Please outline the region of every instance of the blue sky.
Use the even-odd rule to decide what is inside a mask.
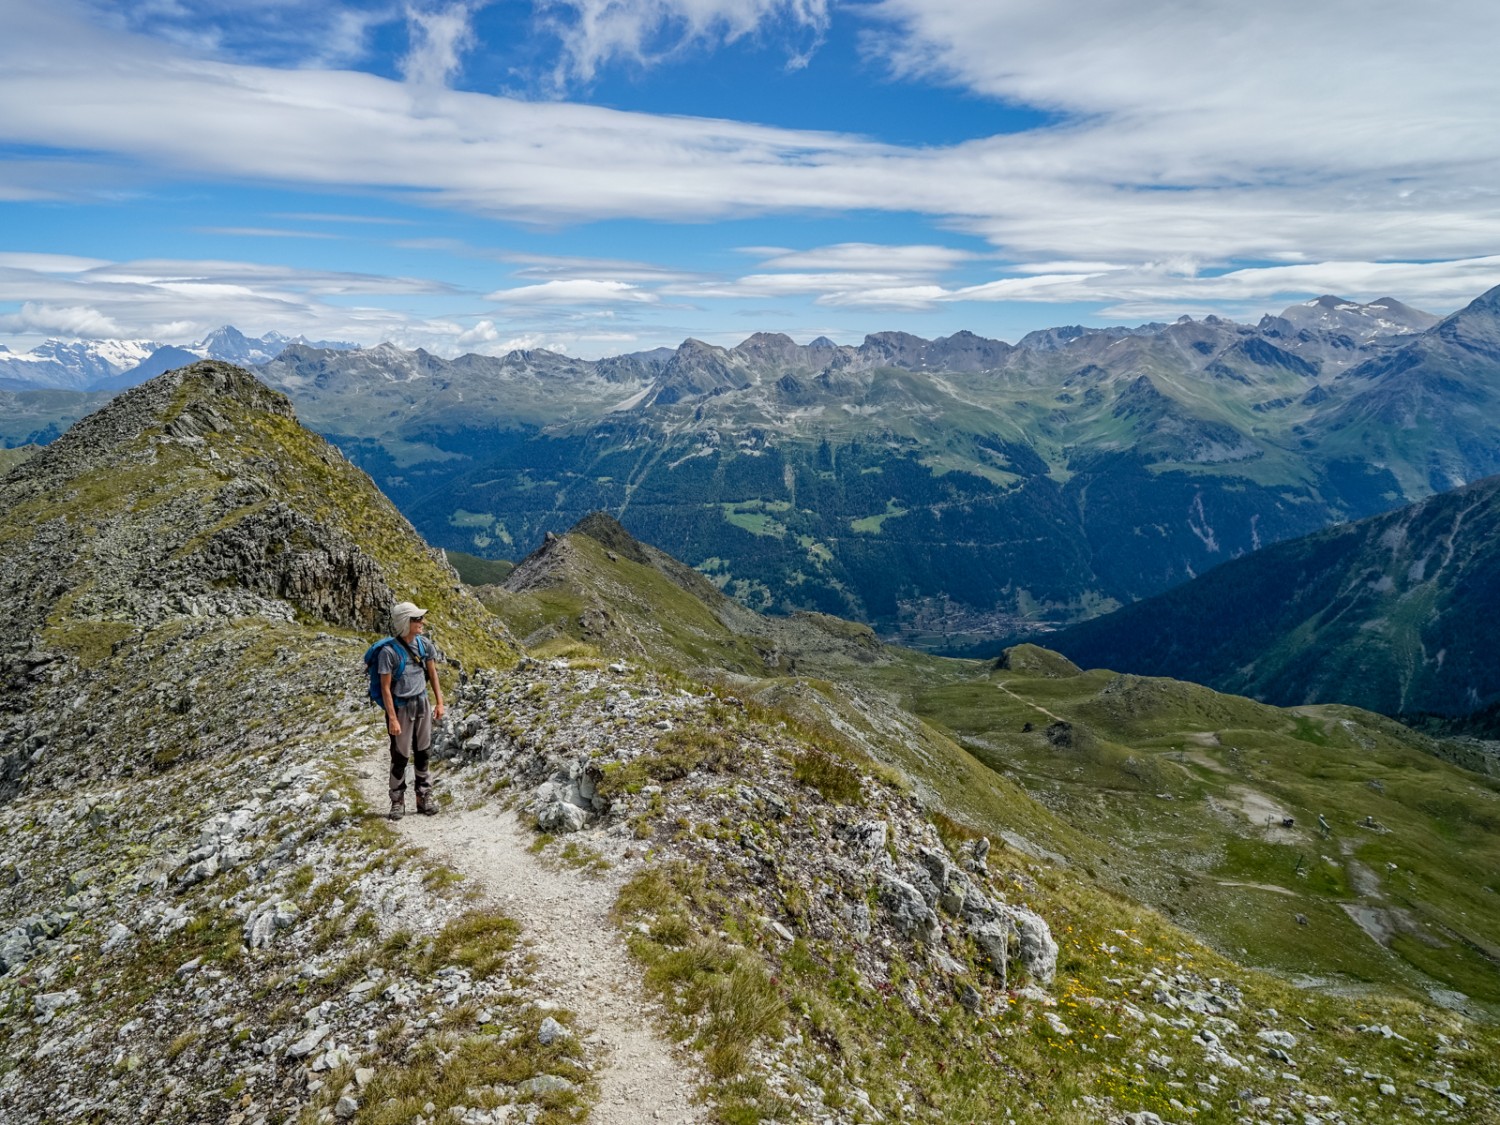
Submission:
[[[0,341],[19,351],[49,336],[192,341],[218,325],[459,353],[542,346],[593,357],[699,338],[729,345],[758,329],[856,342],[867,332],[896,328],[932,337],[963,329],[1007,339],[1053,324],[1134,322],[1210,312],[1246,319],[1328,291],[1363,300],[1389,295],[1445,313],[1500,281],[1500,71],[1489,56],[1500,35],[1500,6],[1451,0],[1435,11],[1404,3],[1073,0],[1068,6],[1034,0],[540,0],[302,3],[285,0],[0,1]]]

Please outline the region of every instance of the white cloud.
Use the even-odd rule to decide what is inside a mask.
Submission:
[[[90,339],[116,339],[129,335],[119,323],[94,308],[86,306],[58,306],[45,303],[25,302],[17,313],[0,316],[0,329],[20,335],[51,336]]]
[[[1475,8],[1471,23],[1387,11],[1379,35],[1356,29],[1352,48],[1325,60],[1326,21],[1275,42],[1276,66],[1226,65],[1213,51],[1272,49],[1260,27],[1185,17],[1181,28],[1162,17],[1065,22],[1066,34],[1018,3],[984,18],[953,0],[910,11],[891,0],[882,9],[944,66],[976,88],[1091,114],[1068,124],[945,147],[911,149],[837,135],[427,89],[354,72],[290,71],[193,61],[131,45],[65,18],[69,7],[23,7],[15,34],[0,44],[0,140],[106,152],[143,168],[293,183],[409,191],[434,202],[507,219],[570,221],[625,217],[688,221],[772,212],[871,210],[923,213],[983,236],[1012,259],[1152,260],[1174,254],[1211,262],[1299,255],[1310,260],[1465,257],[1500,246],[1500,139],[1488,108],[1500,101],[1500,70],[1473,58],[1491,26],[1500,35],[1500,8]],[[946,10],[973,17],[972,45],[936,17]],[[1318,76],[1331,67],[1348,85],[1330,94]],[[1403,73],[1402,97],[1388,97],[1386,74]],[[15,190],[37,191],[35,167]]]
[[[663,287],[663,292],[697,298],[755,298],[810,297],[820,306],[916,310],[929,309],[951,293],[935,281],[939,276],[980,257],[967,251],[936,245],[887,245],[868,243],[845,243],[799,250],[776,247],[743,247],[740,252],[761,258],[764,271],[729,280],[713,280]]]
[[[1038,0],[881,0],[874,10],[895,30],[875,44],[900,74],[939,77],[973,92],[1062,114],[1056,126],[964,147],[993,172],[999,191],[989,207],[954,208],[973,217],[969,228],[1022,255],[1093,257],[1100,249],[1141,257],[1183,252],[1218,261],[1296,253],[1315,257],[1457,256],[1500,248],[1495,174],[1500,168],[1500,132],[1492,126],[1500,79],[1489,49],[1500,35],[1500,7],[1472,0],[1449,3],[1441,18],[1396,0],[1347,5],[1268,0],[1251,8],[1225,0],[1121,6],[1108,0],[1078,0],[1061,19],[1057,5]]]
[[[815,303],[828,307],[858,307],[862,308],[919,311],[933,308],[948,296],[948,291],[935,284],[880,286],[858,289],[837,290],[818,297]]]
[[[743,252],[761,257],[763,268],[778,270],[812,270],[938,273],[972,260],[978,256],[969,252],[939,245],[890,245],[866,243],[843,243],[799,251],[768,247],[746,247]]]
[[[474,44],[471,25],[472,11],[470,4],[460,3],[439,9],[427,9],[410,6],[405,10],[411,42],[409,51],[400,64],[403,75],[408,82],[419,87],[443,88],[460,71],[463,53]]]
[[[837,292],[856,291],[878,286],[898,285],[904,280],[900,274],[863,272],[785,272],[748,275],[732,280],[669,288],[674,295],[698,297],[744,298],[799,296],[815,296]]]
[[[494,259],[518,266],[514,273],[519,277],[570,280],[589,278],[619,281],[657,283],[691,281],[703,277],[695,272],[648,262],[575,256],[546,255],[508,251],[497,251]]]
[[[623,281],[578,278],[567,280],[552,280],[533,285],[498,290],[486,295],[485,300],[502,304],[566,306],[576,307],[630,303],[656,303],[659,299],[655,293]]]
[[[905,147],[840,135],[465,93],[444,88],[462,57],[470,7],[428,11],[401,82],[363,73],[228,63],[131,35],[148,25],[143,4],[110,28],[75,0],[10,7],[0,48],[0,143],[74,153],[56,161],[23,158],[0,166],[0,199],[30,199],[181,176],[390,193],[511,221],[562,223],[622,218],[691,222],[757,214],[911,213],[988,240],[1009,276],[966,287],[947,277],[978,262],[946,247],[843,244],[806,250],[770,250],[751,276],[719,283],[630,262],[592,267],[589,259],[517,261],[521,276],[539,281],[492,297],[502,305],[594,309],[651,303],[657,295],[808,297],[828,306],[920,307],[949,300],[1100,301],[1126,311],[1194,301],[1251,301],[1330,290],[1452,307],[1500,279],[1500,130],[1493,128],[1500,76],[1489,55],[1500,36],[1500,5],[1454,0],[1441,16],[1394,0],[1327,6],[1269,0],[1251,9],[1222,0],[1131,5],[1082,0],[1065,14],[1041,0],[883,0],[871,9],[892,33],[871,45],[901,74],[947,80],[979,95],[1052,110],[1056,124],[947,146]],[[584,78],[605,62],[727,42],[773,27],[817,37],[834,10],[823,0],[556,0],[549,9],[565,36],[571,76]],[[352,317],[314,299],[338,292],[375,294],[374,282],[325,279],[326,292],[241,270],[240,285],[270,308]],[[34,272],[35,291],[0,299],[99,311],[127,325],[138,321],[59,287],[57,273]],[[152,277],[136,282],[154,294],[192,292],[213,301],[231,292],[229,276],[215,268],[205,290]],[[191,0],[184,12],[228,9],[228,0]],[[290,0],[273,0],[255,18],[294,11]],[[363,328],[400,319],[371,310]],[[1229,264],[1270,261],[1277,265],[1222,272]]]
[[[831,163],[836,158],[885,151],[856,139],[725,122],[627,113],[574,104],[540,104],[480,94],[428,89],[356,72],[291,71],[188,60],[68,21],[62,8],[23,8],[17,34],[0,40],[0,141],[97,151],[163,175],[225,176],[243,180],[420,192],[423,199],[495,217],[546,220],[640,217],[683,220],[790,207],[844,207],[863,197]]]
[[[739,40],[777,23],[799,37],[798,45],[792,47],[787,66],[794,68],[805,66],[829,25],[828,0],[539,0],[537,7],[547,13],[546,22],[562,41],[563,53],[554,77],[560,89],[570,81],[591,82],[602,66],[620,60],[648,66],[672,55],[692,48],[709,48]]]
[[[0,316],[0,330],[23,340],[53,335],[93,338],[142,338],[174,343],[192,342],[222,324],[231,323],[255,334],[270,330],[373,344],[398,331],[447,345],[463,328],[450,325],[428,331],[418,317],[380,307],[380,300],[452,297],[451,288],[427,280],[221,261],[177,261],[87,262],[62,256],[9,254],[0,256],[0,305],[14,303],[19,310]]]
[[[943,292],[940,301],[1022,301],[1042,303],[1114,302],[1104,315],[1121,320],[1152,319],[1182,313],[1190,302],[1213,302],[1218,312],[1251,317],[1309,294],[1334,294],[1364,301],[1391,296],[1420,307],[1447,309],[1465,304],[1481,292],[1500,283],[1500,255],[1460,260],[1422,263],[1342,261],[1244,268],[1213,275],[1186,275],[1165,267],[1117,266],[1082,272],[1064,272],[1011,277]]]
[[[7,270],[33,271],[44,274],[73,274],[110,265],[108,261],[101,259],[57,254],[14,252],[0,252],[0,271]]]
[[[398,240],[393,245],[405,249],[445,252],[459,257],[487,260],[514,266],[513,276],[530,279],[557,280],[576,280],[599,279],[633,282],[684,282],[704,279],[705,274],[652,262],[571,255],[556,255],[517,251],[505,248],[480,246],[453,238],[423,238]]]
[[[503,355],[514,350],[544,349],[554,351],[567,351],[566,341],[552,340],[540,334],[528,333],[517,335],[507,333],[490,319],[483,319],[456,337],[455,341],[458,351],[489,355]]]
[[[398,11],[385,0],[309,4],[300,0],[158,0],[83,0],[94,22],[158,39],[194,54],[252,60],[270,65],[339,66],[362,60],[368,52],[370,35],[377,26],[398,17]]]

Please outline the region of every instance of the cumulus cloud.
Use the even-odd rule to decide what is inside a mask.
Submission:
[[[126,335],[119,323],[95,308],[82,305],[64,306],[28,301],[23,304],[17,313],[0,316],[0,329],[21,335],[41,335],[88,339],[114,339]]]

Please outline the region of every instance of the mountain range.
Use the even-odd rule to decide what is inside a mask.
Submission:
[[[1390,299],[1363,304],[1326,296],[1245,326],[1214,316],[1127,328],[1059,328],[1030,334],[1014,345],[964,332],[936,340],[887,331],[853,346],[760,333],[729,349],[689,339],[679,347],[587,361],[539,350],[452,359],[392,347],[340,350],[293,343],[256,371],[293,398],[302,417],[372,475],[432,543],[510,561],[594,510],[608,511],[643,540],[671,543],[679,556],[745,605],[783,613],[803,609],[863,620],[885,637],[944,651],[976,650],[1034,628],[1065,625],[1156,594],[1260,547],[1397,507],[1500,471],[1500,289],[1441,320]],[[58,403],[17,394],[5,441],[43,440],[64,422]]]
[[[1500,706],[1500,656],[1486,625],[1500,612],[1500,477],[1492,477],[1391,512],[1262,549],[1163,594],[1047,636],[1046,643],[1081,663],[1142,674],[1173,676],[1283,705],[1335,700],[1389,714],[1467,716]]]
[[[0,345],[0,391],[54,390],[93,391],[120,391],[171,369],[205,358],[252,366],[273,360],[287,345],[309,343],[304,336],[290,338],[274,331],[252,339],[230,326],[222,326],[194,344],[184,346],[166,345],[144,340],[110,340],[66,341],[51,339],[26,352],[17,354]],[[349,349],[355,345],[321,341],[316,346],[329,349]]]
[[[1327,298],[1246,327],[1213,317],[1125,329],[1055,329],[1012,345],[964,333],[932,341],[894,332],[872,335],[856,348],[758,333],[732,349],[699,343],[591,363],[537,351],[450,361],[386,347],[341,355],[294,347],[260,371],[379,482],[434,543],[508,559],[595,509],[608,511],[644,540],[674,543],[679,555],[747,605],[782,612],[803,608],[858,619],[901,641],[954,651],[1041,624],[1066,624],[1154,594],[1261,546],[1369,515],[1500,471],[1495,293],[1440,322],[1390,300],[1363,306]]]

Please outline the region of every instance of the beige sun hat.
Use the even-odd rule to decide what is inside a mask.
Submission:
[[[404,601],[396,604],[391,611],[391,623],[393,635],[397,637],[405,637],[412,618],[421,618],[426,616],[427,610],[409,601]]]

